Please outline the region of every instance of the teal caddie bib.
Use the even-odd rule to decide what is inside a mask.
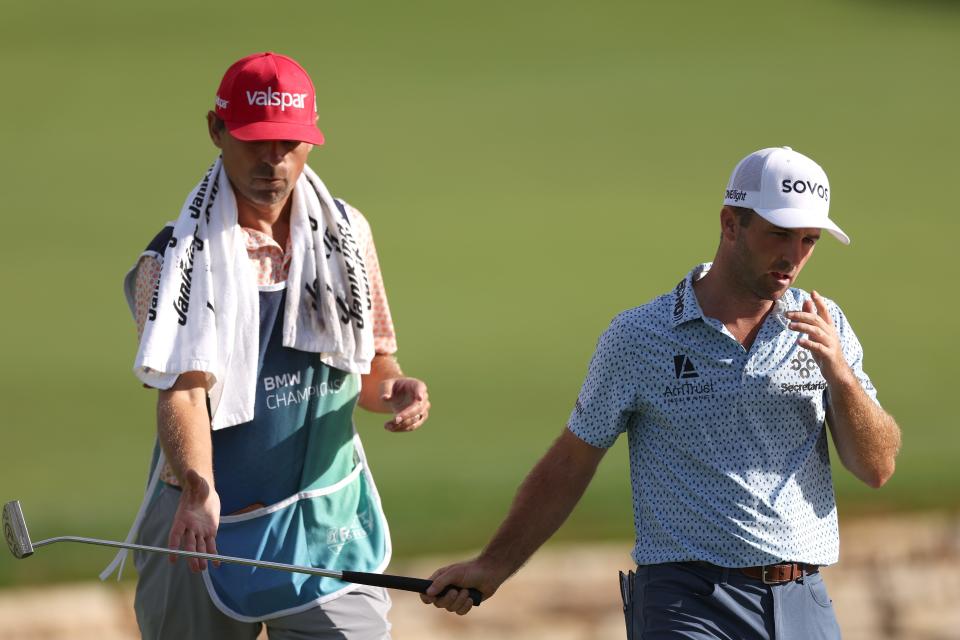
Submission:
[[[389,534],[381,503],[351,418],[360,388],[360,376],[332,368],[320,362],[319,355],[283,347],[281,338],[285,296],[283,288],[269,287],[260,292],[260,353],[254,419],[250,422],[213,432],[214,474],[223,513],[216,541],[220,554],[335,570],[384,571],[390,556]],[[339,580],[224,563],[203,573],[212,600],[224,613],[240,620],[262,620],[302,611],[342,595],[353,587]]]

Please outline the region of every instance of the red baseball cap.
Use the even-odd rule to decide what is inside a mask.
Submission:
[[[224,121],[229,132],[239,140],[248,141],[269,140],[295,140],[320,145],[324,144],[324,136],[317,126],[316,100],[314,86],[307,72],[295,61],[288,57],[270,52],[264,52],[245,57],[231,65],[224,75],[216,95],[215,114]]]

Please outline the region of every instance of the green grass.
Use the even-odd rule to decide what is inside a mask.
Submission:
[[[320,123],[329,141],[310,158],[331,189],[365,211],[374,228],[407,371],[428,380],[435,409],[427,429],[408,436],[383,433],[380,416],[357,418],[391,522],[397,554],[477,548],[498,524],[519,481],[564,425],[597,337],[612,316],[670,288],[692,265],[714,255],[722,190],[735,160],[758,147],[788,144],[817,158],[832,178],[833,215],[854,240],[850,248],[825,240],[799,282],[840,302],[866,347],[866,367],[905,433],[898,473],[883,491],[871,491],[836,470],[842,512],[958,507],[959,446],[951,400],[958,357],[956,288],[951,277],[958,231],[955,200],[960,11],[949,2],[672,3],[602,2],[354,2],[189,4],[43,1],[6,6],[0,28],[0,131],[5,233],[0,253],[5,297],[0,324],[0,499],[21,498],[34,537],[66,533],[122,537],[140,500],[153,432],[153,396],[130,375],[136,337],[120,291],[122,275],[161,223],[175,216],[184,196],[214,156],[203,121],[225,66],[246,53],[269,48],[295,56],[311,71],[319,91]],[[558,537],[566,539],[628,538],[633,524],[623,443],[610,452],[583,502]],[[0,558],[0,585],[89,577],[110,553],[52,547],[24,564]]]

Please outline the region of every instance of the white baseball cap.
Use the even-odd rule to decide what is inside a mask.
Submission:
[[[770,223],[783,228],[802,228],[809,227],[826,229],[843,244],[850,244],[850,238],[828,217],[831,193],[828,179],[823,169],[811,159],[787,147],[773,147],[759,150],[742,159],[734,169],[725,192],[724,205],[735,206],[752,209]]]

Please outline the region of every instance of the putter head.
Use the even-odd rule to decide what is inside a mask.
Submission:
[[[26,525],[19,501],[15,500],[4,504],[2,517],[4,536],[8,547],[14,556],[20,560],[34,554],[34,549]]]

